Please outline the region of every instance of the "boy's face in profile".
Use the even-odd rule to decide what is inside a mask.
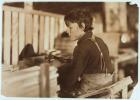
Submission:
[[[69,28],[69,32],[71,40],[76,40],[83,36],[85,34],[84,29],[85,28],[78,27],[80,26],[76,23],[71,23],[70,21],[68,28]]]

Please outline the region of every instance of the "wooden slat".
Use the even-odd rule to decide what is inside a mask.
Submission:
[[[60,18],[64,17],[64,15],[51,13],[49,12],[45,12],[37,10],[31,10],[20,8],[14,7],[4,6],[2,7],[4,11],[16,11],[21,13],[22,12],[30,14],[35,14],[45,16],[51,16]]]
[[[54,33],[55,38],[58,36],[59,32],[59,22],[58,18],[55,18],[55,35]]]
[[[24,47],[25,43],[25,14],[23,13],[19,13],[19,55]]]
[[[50,20],[49,16],[46,16],[45,19],[45,27],[44,40],[44,48],[45,50],[49,50],[49,41],[50,37],[49,39],[50,27],[50,21],[48,20]]]
[[[40,16],[40,26],[39,39],[39,53],[43,53],[44,51],[44,20],[45,20],[44,16]]]
[[[13,12],[12,15],[12,64],[15,64],[13,65],[17,64],[18,60],[18,13],[17,12]]]
[[[59,33],[62,33],[64,30],[64,18],[59,18]]]
[[[25,40],[25,44],[32,44],[32,15],[31,14],[27,14],[25,15],[26,19],[25,17],[26,20],[25,25],[25,34],[26,32],[25,38],[26,42]]]
[[[38,41],[39,37],[38,39],[39,26],[39,16],[38,15],[34,15],[33,20],[33,47],[35,52],[37,53],[38,51]]]
[[[67,29],[67,27],[65,23],[64,18],[63,21],[64,31],[68,30]]]
[[[50,48],[51,50],[54,49],[54,40],[55,28],[55,19],[56,18],[52,17],[50,19]]]
[[[5,65],[9,65],[10,63],[10,49],[11,45],[10,47],[11,39],[11,12],[9,11],[5,11],[4,14],[4,39],[3,37],[4,41],[4,56],[3,54],[4,59],[4,63]]]

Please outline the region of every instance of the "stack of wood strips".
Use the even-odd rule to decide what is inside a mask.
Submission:
[[[9,70],[3,70],[2,73],[2,95],[10,97],[39,97],[40,95],[40,87],[39,83],[40,83],[39,79],[40,71],[40,67],[38,66],[35,66],[21,70],[13,72]],[[49,66],[49,72],[50,72],[49,76],[50,82],[50,97],[55,97],[57,96],[56,91],[60,90],[59,89],[59,87],[57,85],[57,77],[58,75],[56,73],[57,69],[51,66],[50,68]]]

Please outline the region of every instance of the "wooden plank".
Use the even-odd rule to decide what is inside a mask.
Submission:
[[[40,16],[40,26],[39,39],[39,53],[44,53],[44,20],[45,20],[44,16]]]
[[[3,54],[4,59],[4,63],[5,65],[9,65],[10,63],[10,54],[11,40],[11,12],[9,11],[5,11],[4,14],[4,39],[3,37],[4,41],[4,56]]]
[[[54,37],[55,31],[55,19],[56,18],[52,17],[50,19],[50,49],[53,50],[54,48],[54,43],[55,35]]]
[[[49,39],[50,27],[50,21],[48,20],[50,20],[49,16],[46,16],[45,19],[45,27],[44,40],[44,48],[45,50],[49,50],[49,43],[50,45],[49,41],[50,37]]]
[[[37,53],[38,51],[38,41],[39,37],[38,39],[39,26],[39,16],[38,15],[34,15],[33,18],[33,47],[35,52]]]
[[[4,11],[14,11],[18,12],[22,13],[20,12],[31,14],[35,14],[43,16],[51,16],[61,18],[65,16],[61,14],[56,14],[48,12],[45,12],[37,10],[30,10],[21,8],[17,7],[19,8],[15,7],[12,7],[4,5],[3,7],[2,7]]]
[[[28,44],[32,44],[32,33],[33,35],[32,30],[32,15],[30,14],[26,14],[25,17],[25,22],[26,20],[25,25],[25,34],[26,32],[25,37],[25,41],[26,39],[25,43],[27,45]]]
[[[12,12],[12,64],[15,65],[17,64],[18,60],[18,27],[19,29],[18,24],[18,13],[16,12]]]
[[[23,13],[19,13],[19,54],[20,54],[25,45],[25,14]]]

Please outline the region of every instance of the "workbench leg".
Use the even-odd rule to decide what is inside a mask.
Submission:
[[[50,87],[49,74],[49,66],[51,66],[47,63],[42,63],[40,66],[40,75],[39,79],[40,87],[40,97],[50,97]]]

